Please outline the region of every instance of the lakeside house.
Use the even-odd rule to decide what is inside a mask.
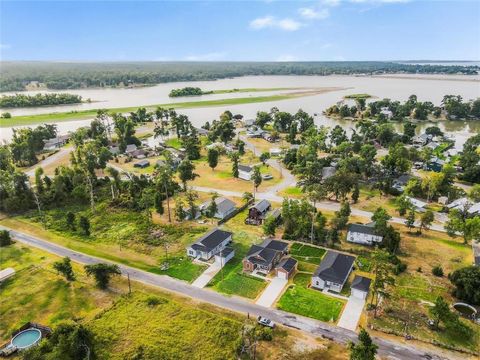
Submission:
[[[384,115],[386,119],[391,119],[393,116],[393,112],[387,107],[382,107],[380,113],[380,114]]]
[[[187,255],[190,257],[196,258],[207,261],[211,259],[213,256],[218,255],[222,256],[221,252],[232,242],[232,233],[227,231],[222,230],[215,228],[210,231],[197,240],[196,242],[187,247]],[[224,254],[233,257],[230,250]]]
[[[227,198],[223,197],[219,197],[215,199],[215,202],[217,207],[217,211],[214,215],[215,218],[223,220],[224,219],[236,210],[235,203],[231,200]],[[200,205],[200,211],[205,214],[211,204],[211,200],[209,200]]]
[[[353,256],[347,255],[334,251],[329,250],[312,276],[311,287],[320,290],[331,291],[339,293],[341,292],[353,268],[355,257]]]
[[[239,178],[248,181],[250,181],[252,177],[253,173],[253,167],[239,164],[238,167],[238,172]]]
[[[383,238],[382,236],[376,234],[374,227],[376,222],[372,222],[368,224],[351,224],[348,226],[347,237],[347,241],[349,242],[371,246],[382,242]]]
[[[71,136],[67,134],[68,135],[63,135],[55,137],[50,139],[44,140],[44,145],[43,150],[48,151],[56,150],[56,149],[60,148],[69,142]]]
[[[422,134],[414,137],[413,140],[413,144],[416,145],[424,146],[430,142],[432,140],[433,136],[425,133]]]
[[[243,266],[243,271],[251,273],[253,272],[267,275],[280,263],[282,259],[288,252],[288,243],[281,241],[268,239],[259,245],[252,245],[242,262]]]

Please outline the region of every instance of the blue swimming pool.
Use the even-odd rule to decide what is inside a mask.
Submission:
[[[11,341],[11,344],[21,350],[21,349],[25,349],[30,347],[34,345],[40,340],[42,335],[41,334],[40,330],[33,328],[32,328],[22,331],[16,335],[15,335]]]

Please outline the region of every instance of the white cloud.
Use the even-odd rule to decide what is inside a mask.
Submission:
[[[266,17],[257,18],[251,21],[249,25],[252,29],[258,30],[266,28],[275,28],[287,31],[295,31],[304,25],[303,24],[295,20],[289,18],[279,19],[272,16],[264,16]]]
[[[285,55],[280,55],[276,60],[276,61],[281,62],[287,62],[296,61],[300,60],[295,56],[290,54],[283,54]]]
[[[211,52],[211,53],[192,55],[186,56],[183,60],[190,61],[215,61],[224,59],[226,57],[226,53],[222,52]]]
[[[5,44],[1,43],[0,45],[0,49],[10,49],[11,47],[11,45],[7,44]]]
[[[316,9],[310,8],[300,8],[298,11],[301,16],[307,19],[323,19],[327,18],[330,14],[328,9],[314,10]]]

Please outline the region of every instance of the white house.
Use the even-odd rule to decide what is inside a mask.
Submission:
[[[367,245],[373,245],[382,241],[384,237],[375,234],[374,227],[375,223],[373,222],[368,224],[350,224],[348,228],[347,237],[347,241],[349,242]]]
[[[348,278],[353,268],[355,257],[337,252],[333,251],[328,251],[313,275],[311,284],[312,288],[323,290],[328,290],[339,293],[342,289]]]
[[[387,119],[391,119],[393,116],[393,112],[387,107],[382,107],[380,113],[384,115]]]
[[[239,178],[245,180],[250,181],[252,177],[253,173],[253,167],[245,165],[240,165],[242,164],[238,165]]]
[[[203,260],[210,260],[214,256],[218,254],[226,248],[228,244],[232,242],[232,233],[227,231],[221,230],[217,228],[212,230],[203,236],[194,243],[187,248],[187,255],[190,257],[199,258]]]
[[[456,210],[464,211],[469,208],[472,204],[472,203],[468,198],[464,197],[455,200],[446,206],[449,210],[458,209]]]
[[[280,156],[282,153],[282,149],[278,148],[271,148],[269,151],[271,156]]]
[[[67,143],[70,139],[70,135],[62,135],[57,137],[46,140],[44,140],[44,145],[43,150],[49,151],[54,150],[61,147]]]
[[[366,299],[370,287],[371,281],[371,279],[362,276],[356,275],[351,285],[351,295],[354,297],[362,299]]]
[[[226,246],[222,251],[218,252],[215,256],[215,262],[222,265],[222,266],[226,264],[229,260],[233,258],[235,254],[234,248]]]
[[[227,217],[229,215],[236,210],[235,203],[229,199],[228,199],[224,197],[219,197],[215,199],[215,202],[217,206],[217,210],[214,216],[215,218],[219,219],[223,219]],[[200,206],[200,211],[204,212],[207,211],[209,206],[210,206],[211,200],[204,203]]]
[[[480,215],[480,202],[472,205],[467,211],[469,215]]]
[[[416,211],[423,212],[425,211],[425,207],[427,206],[427,203],[422,201],[418,199],[407,196],[406,197],[406,198],[415,209]]]

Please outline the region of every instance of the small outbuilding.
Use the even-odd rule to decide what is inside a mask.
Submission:
[[[239,164],[238,166],[238,170],[239,178],[245,180],[250,181],[252,177],[253,173],[253,167]]]
[[[134,163],[133,167],[138,168],[148,168],[146,167],[150,166],[150,162],[147,160],[142,160],[140,161],[139,161],[135,163]]]
[[[351,285],[351,295],[357,298],[363,299],[367,299],[366,298],[368,294],[371,282],[371,279],[362,276],[356,275]]]

